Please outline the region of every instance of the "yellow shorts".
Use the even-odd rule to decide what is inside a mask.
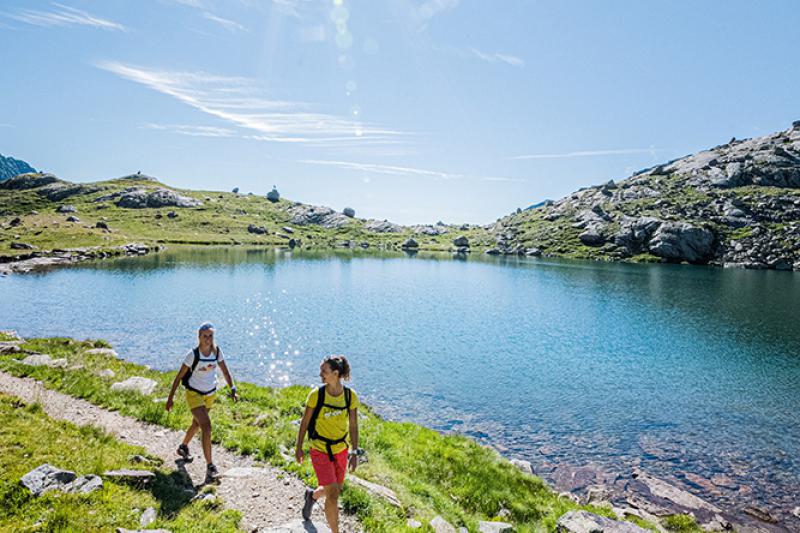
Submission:
[[[212,393],[207,395],[203,395],[196,392],[190,390],[186,390],[186,399],[189,406],[190,410],[203,406],[207,409],[211,409],[215,399],[216,393]]]

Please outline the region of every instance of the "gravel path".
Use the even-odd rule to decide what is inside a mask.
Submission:
[[[247,531],[270,532],[329,532],[321,506],[316,505],[310,522],[304,524],[299,520],[305,486],[299,479],[270,465],[258,464],[249,457],[238,455],[216,445],[213,448],[213,458],[222,475],[217,492],[225,507],[242,512],[241,527]],[[17,397],[28,403],[39,402],[50,417],[69,421],[78,425],[93,425],[101,428],[130,444],[143,447],[151,454],[164,460],[164,465],[177,464],[176,448],[183,438],[184,433],[145,423],[59,392],[47,389],[42,383],[30,378],[18,378],[0,371],[0,391]],[[196,460],[184,466],[196,487],[204,481],[205,467],[198,434],[190,448]],[[346,532],[361,531],[355,518],[342,514],[340,530]]]

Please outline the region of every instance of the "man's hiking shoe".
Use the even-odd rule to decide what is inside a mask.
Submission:
[[[302,516],[303,520],[309,520],[311,516],[312,511],[315,501],[313,497],[314,492],[311,488],[306,488],[304,497],[305,501],[302,511]]]
[[[211,463],[207,465],[205,483],[209,483],[218,479],[219,477],[219,471],[215,465]]]
[[[190,463],[193,459],[193,457],[190,453],[187,444],[180,444],[177,450],[177,454],[185,461]]]

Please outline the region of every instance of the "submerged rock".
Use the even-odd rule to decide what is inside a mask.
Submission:
[[[649,533],[649,531],[630,522],[614,520],[609,518],[603,517],[587,511],[569,511],[560,518],[557,522],[556,528],[559,533]]]

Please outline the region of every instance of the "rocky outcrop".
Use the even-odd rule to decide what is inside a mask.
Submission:
[[[16,176],[20,174],[34,173],[37,171],[24,161],[10,157],[6,157],[0,154],[0,181]]]
[[[174,207],[186,208],[203,206],[203,203],[193,198],[181,195],[174,191],[164,188],[160,188],[153,190],[138,188],[128,188],[123,191],[117,192],[97,199],[96,202],[105,201],[116,199],[116,204],[118,207],[138,209],[139,208],[151,208]]]
[[[397,224],[392,223],[386,220],[380,220],[370,219],[365,223],[364,228],[368,231],[379,233],[399,233],[403,231],[403,227]]]
[[[57,177],[51,174],[33,173],[26,173],[0,181],[0,189],[13,190],[22,190],[35,188],[50,184],[59,181]]]
[[[48,464],[43,464],[26,474],[20,479],[20,483],[28,489],[36,497],[49,492],[57,490],[62,492],[86,494],[103,488],[103,483],[101,478],[95,475],[89,475],[77,477],[74,472],[59,469]]]
[[[615,520],[597,515],[586,511],[569,511],[560,518],[557,522],[556,530],[560,533],[649,533],[649,531],[631,522],[627,522]]]
[[[296,203],[286,210],[292,216],[291,223],[295,225],[303,226],[308,225],[318,225],[328,229],[340,228],[346,226],[351,223],[351,219],[343,214],[339,213],[328,207],[302,204]]]
[[[516,254],[522,249],[540,249],[543,255],[566,255],[599,259],[637,259],[800,271],[800,124],[798,120],[786,131],[742,141],[733,140],[717,147],[637,172],[625,180],[584,188],[560,200],[502,218],[488,229],[495,236],[499,254]]]

